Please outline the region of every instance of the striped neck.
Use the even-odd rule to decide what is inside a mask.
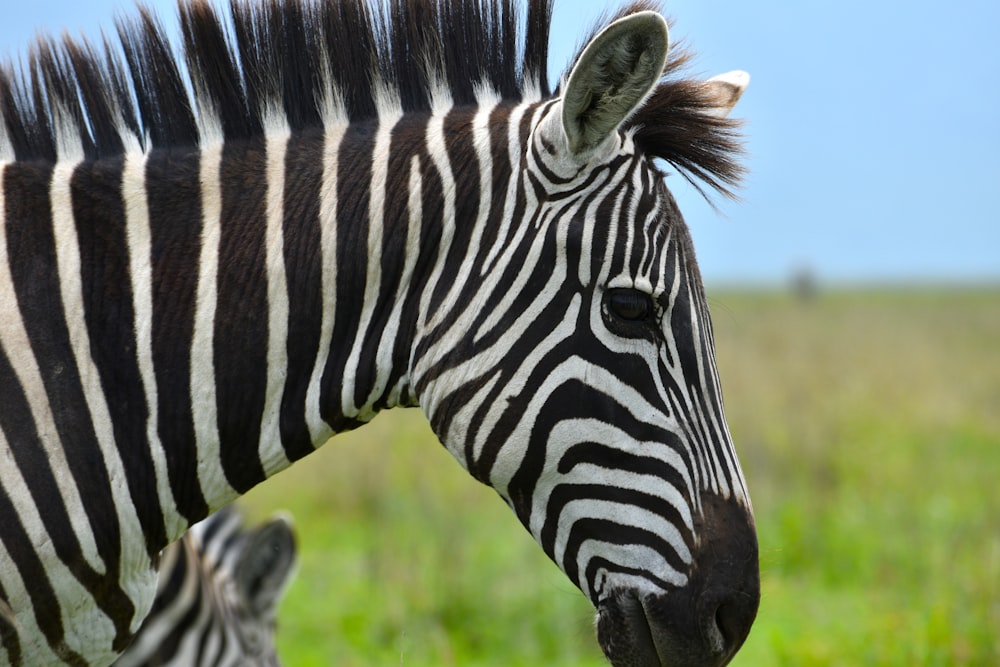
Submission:
[[[483,236],[503,234],[486,223],[504,203],[491,200],[489,189],[509,180],[511,160],[519,160],[521,127],[509,124],[510,107],[459,108],[436,114],[383,115],[380,119],[294,133],[279,128],[258,139],[236,142],[204,142],[200,151],[155,150],[146,155],[128,155],[121,166],[130,274],[135,312],[137,374],[151,409],[146,429],[151,451],[167,540],[176,537],[186,526],[304,456],[335,434],[368,422],[381,408],[417,405],[412,372],[416,358],[441,359],[447,353],[434,345],[452,304],[474,294]],[[79,165],[69,179],[71,195],[81,176],[109,168],[104,162]]]

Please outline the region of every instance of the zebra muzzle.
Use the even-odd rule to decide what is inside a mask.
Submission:
[[[686,585],[668,592],[652,594],[628,589],[615,590],[598,604],[597,634],[599,643],[613,667],[721,667],[729,662],[744,643],[757,612],[760,596],[758,547],[752,516],[742,506],[713,496],[703,499],[698,546],[695,550],[692,569]]]

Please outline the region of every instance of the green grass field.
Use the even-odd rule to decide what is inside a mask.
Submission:
[[[713,293],[711,299],[728,416],[754,501],[761,545],[762,601],[756,625],[734,665],[1000,665],[1000,289],[830,293],[805,303],[783,294]],[[279,651],[286,665],[567,665],[604,665],[593,633],[591,606],[546,557],[493,492],[470,479],[438,443],[417,410],[396,410],[356,432],[337,437],[317,453],[252,492],[242,503],[256,517],[281,507],[293,512],[300,533],[301,569],[280,611]]]

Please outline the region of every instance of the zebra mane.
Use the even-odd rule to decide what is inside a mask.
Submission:
[[[430,111],[441,105],[476,105],[483,96],[513,101],[545,99],[551,95],[546,77],[552,0],[528,0],[525,18],[514,0],[232,0],[225,18],[208,0],[179,0],[182,56],[178,58],[163,26],[150,10],[140,7],[135,17],[117,20],[117,42],[104,36],[100,48],[85,40],[40,38],[20,66],[0,66],[0,159],[57,161],[64,158],[96,159],[123,154],[129,148],[198,146],[205,136],[220,133],[227,141],[259,137],[273,119],[283,120],[293,132],[335,120],[352,122],[377,117],[381,111]],[[668,62],[663,84],[627,124],[642,151],[673,164],[690,181],[700,180],[723,192],[738,180],[741,169],[734,158],[740,147],[735,123],[703,113],[710,104],[695,81],[675,78],[687,58],[683,55]],[[621,9],[614,18],[657,5],[641,0]]]

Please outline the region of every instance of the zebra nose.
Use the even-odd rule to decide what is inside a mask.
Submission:
[[[661,594],[645,594],[637,591],[619,590],[601,603],[598,621],[598,640],[614,667],[665,667],[678,665],[717,667],[727,664],[743,644],[757,613],[760,591],[757,541],[751,512],[731,501],[708,496],[703,499],[701,518],[695,525],[699,536],[687,585]]]
[[[691,591],[692,610],[709,653],[721,656],[721,661],[708,661],[703,664],[726,664],[743,644],[755,619],[760,599],[760,585],[758,543],[752,514],[744,505],[717,495],[703,496],[700,525],[696,525],[696,533],[703,536],[693,553],[695,568],[686,588]],[[675,603],[684,604],[679,598]]]

